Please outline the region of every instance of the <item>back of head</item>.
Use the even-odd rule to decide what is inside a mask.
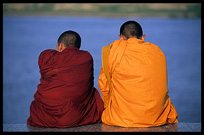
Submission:
[[[79,34],[73,31],[69,30],[70,31],[66,31],[62,33],[58,39],[58,44],[63,43],[64,43],[65,47],[73,46],[78,48],[78,50],[81,46],[81,38]]]
[[[143,31],[139,23],[138,23],[134,21],[128,21],[124,23],[120,28],[120,35],[122,35],[126,37],[127,39],[133,37],[137,37],[135,38],[141,39],[142,35],[143,35]]]

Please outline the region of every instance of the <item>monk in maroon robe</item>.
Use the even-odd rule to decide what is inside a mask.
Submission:
[[[37,87],[37,90],[34,96],[34,101],[32,101],[30,108],[30,116],[27,120],[27,124],[34,126],[43,127],[56,127],[61,128],[78,126],[88,124],[97,123],[101,122],[101,116],[103,109],[103,104],[102,100],[98,91],[94,86],[93,81],[93,60],[91,55],[88,51],[79,50],[81,43],[81,39],[78,33],[71,31],[67,31],[62,33],[58,40],[57,48],[56,50],[50,49],[44,51],[40,54],[38,63],[39,65],[41,76],[40,83]]]

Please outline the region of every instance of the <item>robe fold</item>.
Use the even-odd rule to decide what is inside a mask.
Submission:
[[[78,126],[88,124],[96,123],[101,122],[101,116],[103,109],[103,103],[99,93],[95,87],[94,89],[93,78],[93,61],[92,57],[89,52],[81,50],[77,48],[73,47],[66,47],[61,53],[55,50],[49,49],[44,51],[40,54],[38,63],[39,65],[41,76],[40,83],[37,87],[37,91],[34,95],[34,101],[32,101],[30,108],[30,116],[27,120],[27,124],[34,126],[45,127],[57,127],[61,128]]]
[[[102,94],[102,99],[104,103],[104,107],[105,109],[102,114],[102,122],[109,125],[113,125],[125,127],[146,127],[157,126],[169,123],[178,123],[177,119],[178,115],[168,95],[167,80],[167,76],[166,59],[164,53],[160,50],[158,46],[141,40],[136,38],[130,38],[127,40],[117,40],[112,43],[108,46],[105,46],[102,51],[102,64],[101,73],[98,81],[99,89]]]

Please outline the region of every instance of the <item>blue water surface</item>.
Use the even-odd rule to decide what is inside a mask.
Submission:
[[[41,52],[46,49],[55,49],[58,37],[63,32],[67,30],[73,30],[79,33],[82,39],[82,44],[81,49],[89,51],[92,55],[94,60],[94,85],[98,90],[98,78],[100,74],[101,62],[101,51],[103,46],[108,45],[113,41],[118,39],[119,31],[120,26],[126,21],[130,20],[134,20],[140,23],[146,36],[145,42],[150,42],[159,46],[161,50],[165,53],[167,61],[169,95],[179,115],[178,122],[201,122],[201,19],[179,19],[157,18],[114,18],[92,17],[28,17],[4,16],[3,19],[3,124],[21,124],[26,123],[26,121],[29,116],[30,105],[33,99],[33,96],[37,89],[37,85],[39,84],[40,75],[38,65],[38,57]]]

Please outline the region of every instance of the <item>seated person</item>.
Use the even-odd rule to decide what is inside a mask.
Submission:
[[[167,80],[167,72],[166,61],[164,53],[160,50],[158,46],[148,42],[144,42],[145,35],[143,33],[141,26],[137,22],[133,21],[128,21],[123,24],[120,29],[120,40],[117,40],[107,46],[103,47],[102,52],[102,64],[101,73],[98,82],[100,91],[102,94],[102,99],[104,103],[104,107],[105,109],[102,114],[102,122],[109,125],[113,125],[125,127],[146,127],[157,126],[169,123],[178,123],[177,117],[178,117],[177,113],[168,95]]]
[[[45,50],[40,54],[38,63],[39,65],[41,76],[40,83],[37,87],[37,90],[34,96],[34,101],[32,101],[30,108],[30,116],[27,120],[27,124],[34,126],[43,127],[56,127],[61,128],[78,126],[88,124],[97,123],[101,122],[101,116],[103,109],[103,103],[99,93],[95,87],[94,89],[93,64],[93,60],[91,55],[88,51],[79,50],[81,43],[81,39],[78,33],[71,31],[66,31],[60,35],[58,41],[56,50],[51,49]]]

